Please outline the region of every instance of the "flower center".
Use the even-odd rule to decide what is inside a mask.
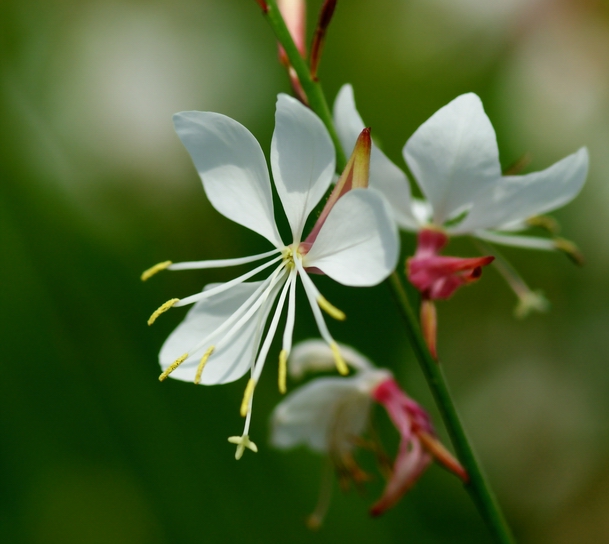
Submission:
[[[296,244],[292,244],[285,247],[282,251],[282,261],[288,269],[288,270],[292,270],[295,266],[294,260],[297,259],[302,263],[303,258],[310,249],[310,244],[302,243]]]

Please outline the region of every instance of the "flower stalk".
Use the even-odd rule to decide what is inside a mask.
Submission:
[[[336,165],[337,171],[342,172],[346,164],[346,158],[332,121],[332,116],[320,83],[311,78],[310,70],[294,42],[287,26],[278,8],[276,0],[266,0],[266,10],[263,10],[263,14],[267,20],[278,41],[283,47],[292,67],[297,75],[308,100],[308,105],[322,120],[328,131],[336,149]]]
[[[394,272],[387,281],[394,294],[405,321],[405,330],[437,404],[459,459],[469,475],[470,479],[466,487],[479,512],[496,541],[505,544],[513,543],[513,537],[497,502],[482,472],[462,426],[441,368],[430,353],[399,276]],[[336,166],[338,171],[343,171],[346,162],[325,96],[319,82],[312,79],[309,69],[301,56],[277,7],[275,0],[268,0],[265,15],[277,39],[284,48],[290,62],[297,74],[308,99],[309,106],[320,118],[327,128],[336,148]]]

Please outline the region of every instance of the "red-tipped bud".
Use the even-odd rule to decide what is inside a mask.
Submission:
[[[364,188],[368,188],[370,163],[371,145],[370,128],[365,128],[360,134],[357,140],[352,154],[343,172],[331,193],[322,211],[311,232],[305,241],[305,244],[312,244],[315,240],[321,228],[332,208],[335,205],[339,198],[352,189]]]
[[[331,21],[336,5],[336,0],[325,0],[320,11],[318,22],[314,36],[311,49],[310,68],[311,76],[315,81],[317,78],[317,72],[321,57],[325,40],[326,31]]]
[[[295,44],[302,57],[306,58],[306,43],[305,39],[306,27],[306,0],[278,0],[277,5]],[[290,65],[287,55],[282,47],[279,44],[279,57],[282,64],[286,67]]]
[[[265,12],[265,15],[268,11],[268,5],[265,0],[256,0],[256,1],[261,8],[264,14]]]
[[[277,5],[293,40],[301,56],[306,58],[306,45],[305,41],[306,27],[306,0],[278,0]],[[291,85],[295,95],[303,104],[308,105],[308,101],[300,81],[296,72],[290,63],[287,55],[283,47],[278,43],[278,51],[280,63],[287,68]]]

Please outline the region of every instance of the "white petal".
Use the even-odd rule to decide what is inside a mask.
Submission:
[[[163,345],[159,356],[161,368],[165,369],[180,356],[187,352],[226,321],[256,290],[264,282],[252,282],[238,285],[210,299],[206,299],[194,305],[179,326],[172,332]],[[265,320],[271,305],[263,304],[253,317],[247,322],[233,340],[212,353],[203,371],[201,383],[209,385],[233,382],[240,378],[251,368],[260,340],[262,327],[258,326],[261,320]],[[175,370],[169,376],[185,381],[194,381],[196,371],[201,357],[210,346],[204,346],[188,358]]]
[[[334,370],[336,365],[332,351],[326,342],[320,339],[311,339],[297,344],[293,349],[288,362],[288,369],[291,377],[295,379],[300,379],[306,372],[317,372]],[[369,370],[375,368],[367,358],[351,347],[343,344],[338,344],[341,355],[347,364],[359,371],[364,370]]]
[[[299,242],[305,222],[309,214],[322,198],[331,183],[335,168],[335,150],[327,130],[320,119],[309,109],[298,101],[284,94],[278,94],[274,131],[271,146],[271,164],[275,185],[291,227],[294,241]]]
[[[283,247],[275,222],[270,181],[263,153],[256,139],[247,129],[235,120],[217,113],[192,111],[175,114],[173,118],[176,132],[187,149],[203,182],[206,194],[214,207],[226,217],[262,235],[277,247]]]
[[[359,385],[360,377],[354,376],[347,378],[319,378],[309,383],[290,394],[274,409],[272,416],[272,426],[271,443],[277,448],[289,448],[301,444],[307,445],[315,451],[326,452],[331,448],[341,451],[353,448],[352,438],[361,434],[366,427],[371,403],[370,395],[362,391]]]
[[[405,159],[424,194],[431,203],[434,213],[434,222],[439,226],[470,205],[477,195],[489,185],[498,181],[501,175],[495,131],[484,111],[479,97],[471,92],[460,96],[439,110],[420,126],[406,144],[403,151]]]
[[[410,186],[406,175],[393,163],[387,157],[373,142],[370,163],[370,173],[369,186],[380,191],[389,200],[394,218],[401,227],[410,230],[417,229],[418,223],[413,214]],[[347,156],[351,153],[359,136],[365,125],[356,109],[352,85],[346,84],[340,89],[334,104],[334,119],[337,132],[343,148]]]
[[[506,176],[482,194],[475,202],[470,212],[463,222],[455,226],[454,232],[461,233],[479,229],[490,228],[501,229],[503,226],[554,210],[571,201],[579,193],[586,179],[589,159],[587,149],[583,147],[575,153],[566,157],[545,170],[521,176]]]
[[[338,282],[350,286],[369,286],[379,284],[395,269],[399,253],[399,242],[395,225],[390,218],[389,206],[381,195],[372,189],[356,189],[349,192],[338,200],[321,229],[312,247],[303,261],[307,267],[316,267]]]

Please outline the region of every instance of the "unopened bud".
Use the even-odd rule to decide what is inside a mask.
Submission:
[[[317,26],[315,32],[311,49],[310,68],[311,76],[313,80],[317,80],[317,72],[321,57],[325,40],[326,32],[332,18],[336,5],[336,0],[325,0],[325,1],[321,8]]]
[[[306,28],[306,0],[278,0],[277,5],[292,38],[298,50],[304,59],[306,56],[305,30]],[[289,66],[289,61],[283,47],[279,46],[279,55],[281,63],[286,66]]]
[[[370,163],[371,145],[370,128],[365,128],[360,134],[357,140],[352,154],[344,170],[331,193],[322,211],[311,232],[304,243],[313,243],[332,208],[341,196],[353,189],[368,188]]]

